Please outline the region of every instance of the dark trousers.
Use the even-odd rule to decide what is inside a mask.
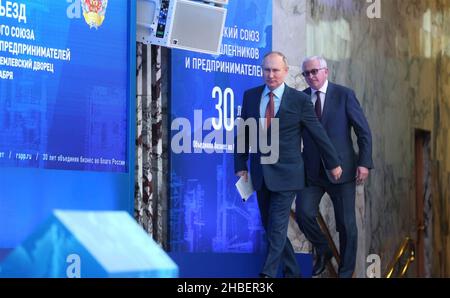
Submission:
[[[295,192],[291,191],[277,192],[273,192],[267,189],[264,182],[261,190],[257,191],[257,199],[261,217],[262,223],[266,232],[268,246],[266,258],[261,274],[276,278],[280,264],[284,264],[284,277],[299,277],[299,268],[295,257],[295,253],[291,243],[287,235],[291,206],[294,200]]]
[[[319,206],[322,197],[325,192],[329,194],[333,204],[335,215],[337,230],[339,234],[340,259],[339,270],[339,277],[352,277],[356,262],[357,244],[357,229],[355,211],[355,202],[356,186],[355,181],[342,184],[333,184],[325,179],[321,179],[321,182],[311,184],[297,194],[296,207],[296,214],[299,227],[306,237],[313,245],[319,254],[325,253],[325,251],[330,250],[326,237],[322,231],[317,221]]]

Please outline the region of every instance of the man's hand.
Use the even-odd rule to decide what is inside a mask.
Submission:
[[[334,177],[335,181],[339,180],[342,174],[342,170],[341,166],[339,166],[331,170],[331,175]]]
[[[357,185],[365,184],[364,183],[369,175],[369,169],[365,167],[360,166],[357,168],[356,179]]]
[[[244,181],[247,182],[248,182],[248,172],[246,171],[240,171],[236,173],[236,177],[237,176],[241,177],[242,176],[244,177]]]

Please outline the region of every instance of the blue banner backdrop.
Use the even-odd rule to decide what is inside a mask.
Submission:
[[[31,234],[36,227],[56,209],[97,210],[125,210],[131,213],[133,209],[134,171],[135,87],[135,1],[78,0],[51,1],[47,0],[0,1],[0,248],[14,248]]]
[[[222,55],[218,56],[207,55],[178,50],[172,50],[171,84],[171,119],[172,123],[171,182],[170,237],[170,247],[172,252],[233,252],[254,253],[263,251],[263,230],[255,197],[251,197],[247,202],[243,203],[235,188],[236,178],[234,174],[232,149],[233,140],[225,137],[234,132],[233,121],[239,113],[243,93],[246,89],[262,84],[262,69],[260,65],[263,56],[272,49],[272,1],[250,0],[230,0],[222,45]],[[188,137],[182,138],[184,132],[188,131]],[[205,122],[207,118],[212,118],[212,123]],[[181,154],[176,147],[183,147]],[[190,125],[177,125],[181,123]],[[207,128],[202,130],[204,124]]]
[[[128,71],[127,17],[128,1],[94,1],[78,0],[60,1],[35,0],[18,2],[1,1],[5,13],[0,16],[0,166],[33,167],[38,168],[126,172],[128,164],[127,151]]]

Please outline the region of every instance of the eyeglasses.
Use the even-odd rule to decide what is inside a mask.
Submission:
[[[302,72],[302,75],[305,77],[309,77],[311,73],[313,76],[318,75],[316,74],[320,71],[319,70],[325,69],[324,66],[323,68],[315,69],[309,70],[311,71],[306,71]]]

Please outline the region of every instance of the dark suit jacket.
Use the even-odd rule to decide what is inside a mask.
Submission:
[[[338,153],[342,161],[342,166],[343,172],[341,178],[336,182],[328,176],[331,183],[342,183],[349,182],[355,179],[357,166],[363,166],[370,169],[373,168],[372,153],[372,142],[370,128],[353,90],[333,83],[329,82],[322,114],[321,122]],[[308,181],[314,182],[318,180],[320,166],[322,162],[317,146],[309,132],[305,131],[303,134],[303,140],[304,146],[303,153]],[[351,130],[352,126],[357,137],[357,142],[359,149],[359,155],[356,155],[351,136]],[[311,87],[304,90],[310,99],[311,93]]]
[[[245,153],[235,153],[235,172],[244,170],[248,171],[247,164],[248,159],[250,158],[250,173],[253,185],[255,190],[260,190],[264,179],[267,188],[272,191],[295,191],[304,188],[305,184],[304,163],[302,157],[300,148],[301,144],[301,131],[305,128],[309,131],[309,135],[314,138],[318,145],[318,149],[323,155],[326,168],[333,169],[341,164],[336,152],[327,136],[325,131],[315,115],[314,109],[310,99],[305,93],[298,91],[286,85],[281,101],[279,109],[275,117],[279,119],[279,160],[274,164],[265,164],[261,165],[261,154],[259,144],[249,152],[248,139],[248,131],[245,135],[245,139],[247,144]],[[246,91],[244,95],[241,113],[241,117],[244,121],[252,117],[259,125],[261,96],[265,86],[263,85]],[[258,125],[258,134],[265,131]],[[237,148],[236,142],[234,147]]]

